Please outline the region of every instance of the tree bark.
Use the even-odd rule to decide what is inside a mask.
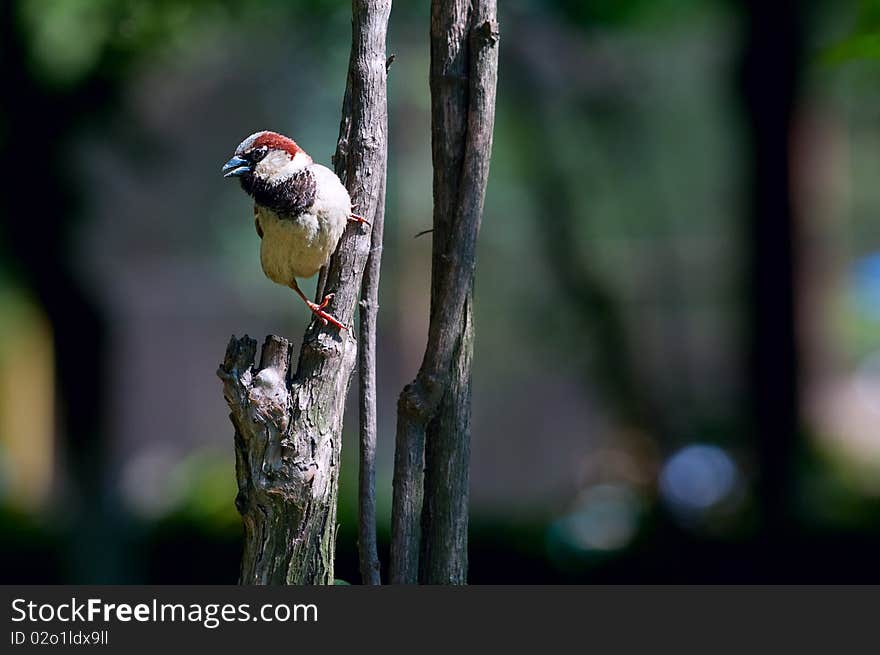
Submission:
[[[376,332],[378,308],[378,290],[382,247],[385,191],[383,187],[379,204],[372,226],[371,249],[363,277],[359,315],[359,334],[361,347],[359,351],[359,393],[360,415],[359,488],[358,492],[359,506],[358,545],[360,571],[363,583],[370,585],[381,584],[376,532],[375,469],[375,456],[377,436],[376,369]]]
[[[246,528],[240,579],[241,584],[332,584],[336,533],[336,511],[344,404],[357,355],[355,336],[313,320],[306,332],[295,373],[291,371],[292,346],[284,337],[267,336],[258,364],[255,368],[256,340],[232,337],[219,373],[235,430],[236,469],[239,491],[235,502]],[[385,186],[387,123],[385,40],[391,0],[354,0],[351,56],[334,167],[361,213],[372,224],[380,215]],[[372,242],[369,227],[351,222],[326,270],[325,287],[335,294],[329,309],[343,324],[351,324]]]
[[[471,362],[473,351],[472,297],[476,247],[489,168],[493,133],[499,35],[495,0],[431,0],[431,47],[432,143],[434,178],[434,198],[431,305],[428,342],[422,364],[414,381],[405,387],[399,399],[393,495],[391,577],[393,583],[464,584],[467,576],[468,476],[470,433]]]

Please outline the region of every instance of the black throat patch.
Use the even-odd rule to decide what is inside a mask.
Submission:
[[[314,203],[316,195],[316,182],[313,174],[307,169],[303,169],[281,183],[272,185],[250,173],[243,175],[240,179],[243,190],[254,198],[257,204],[270,209],[280,215],[297,216],[308,210]]]

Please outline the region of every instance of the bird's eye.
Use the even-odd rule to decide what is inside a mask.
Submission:
[[[261,148],[254,149],[251,153],[251,158],[254,163],[258,162],[265,157],[268,151],[267,147],[259,147]]]

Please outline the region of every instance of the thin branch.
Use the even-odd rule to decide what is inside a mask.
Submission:
[[[358,540],[360,569],[363,583],[370,585],[381,585],[376,533],[375,469],[375,455],[377,438],[376,335],[378,304],[378,292],[382,247],[385,190],[383,185],[377,209],[372,221],[372,246],[363,277],[359,315],[360,343],[359,359],[360,445],[359,470],[359,513]]]

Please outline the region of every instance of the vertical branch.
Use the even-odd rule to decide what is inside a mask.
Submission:
[[[361,345],[359,356],[360,371],[359,480],[359,513],[358,544],[360,568],[363,583],[375,585],[380,583],[376,535],[375,486],[376,408],[375,358],[376,322],[378,307],[378,290],[383,232],[387,157],[387,72],[385,46],[387,26],[392,0],[354,0],[353,9],[356,24],[359,16],[363,17],[365,34],[372,35],[372,41],[364,44],[370,51],[368,68],[363,66],[364,60],[352,50],[349,85],[343,106],[357,101],[359,96],[369,95],[368,101],[356,104],[364,110],[360,123],[369,126],[369,131],[359,134],[352,131],[352,124],[346,122],[344,111],[335,165],[341,178],[349,182],[347,160],[363,159],[361,165],[354,168],[354,174],[368,178],[357,184],[348,183],[353,203],[372,226],[370,245],[361,291],[359,326]],[[358,69],[363,77],[363,84],[351,84],[351,74]],[[369,195],[363,193],[363,186],[372,187]],[[349,150],[353,144],[357,149]]]
[[[383,185],[377,210],[373,216],[371,248],[363,278],[359,315],[359,335],[360,339],[359,364],[360,443],[359,462],[359,485],[358,489],[359,507],[358,543],[360,568],[363,584],[380,585],[380,564],[377,551],[375,483],[375,454],[377,437],[376,380],[376,330],[378,307],[378,290],[382,249],[385,189]]]
[[[432,140],[434,191],[431,309],[428,342],[423,361],[415,380],[404,388],[399,400],[393,499],[391,576],[394,583],[465,583],[467,566],[467,536],[468,466],[470,442],[470,382],[473,341],[472,299],[475,253],[490,162],[496,90],[499,34],[494,0],[433,0],[431,10],[431,50]]]
[[[343,412],[347,393],[357,354],[357,344],[352,334],[312,321],[305,335],[296,370],[292,373],[292,350],[287,340],[270,335],[263,347],[259,365],[255,365],[256,342],[247,337],[231,340],[219,372],[235,431],[236,465],[239,492],[235,502],[245,524],[245,541],[240,580],[242,584],[332,584],[336,534],[336,512]],[[374,222],[384,201],[387,125],[385,74],[385,40],[391,0],[353,0],[351,55],[335,167],[363,216]],[[349,224],[322,280],[327,289],[335,294],[330,308],[343,324],[351,324],[372,239],[364,225]]]

